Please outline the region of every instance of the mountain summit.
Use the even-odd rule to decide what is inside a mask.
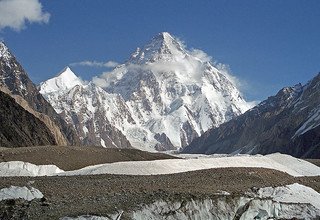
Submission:
[[[184,47],[182,43],[181,44],[179,40],[172,36],[167,32],[162,32],[153,37],[152,40],[141,49],[139,48],[133,53],[131,57],[130,62],[135,63],[145,63],[158,61],[163,60],[161,61],[168,60],[173,60],[177,58],[181,58],[185,56],[186,52],[183,48]]]
[[[226,71],[215,66],[210,62],[207,55],[199,50],[188,50],[183,43],[165,31],[154,36],[146,45],[136,50],[127,62],[118,66],[111,72],[95,78],[82,92],[87,95],[89,88],[94,88],[100,98],[88,96],[83,106],[90,106],[94,103],[98,103],[95,108],[88,107],[87,110],[104,117],[127,138],[133,147],[144,149],[168,150],[182,148],[206,131],[245,112],[250,106],[243,98]],[[69,94],[76,89],[71,89],[58,99],[45,86],[49,80],[41,85],[41,91],[55,107],[59,102],[59,112],[70,117],[75,115],[71,110],[77,102],[74,99],[75,95]]]

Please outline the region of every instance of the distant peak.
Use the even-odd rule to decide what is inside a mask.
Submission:
[[[71,75],[75,77],[77,77],[74,72],[73,72],[69,66],[65,66],[67,67],[63,68],[63,70],[59,72],[56,76],[58,77],[62,75]]]
[[[81,79],[77,77],[75,73],[67,66],[53,78],[50,79],[40,84],[40,93],[44,94],[58,91],[62,91],[68,89],[70,89],[77,85],[83,85],[83,83]]]

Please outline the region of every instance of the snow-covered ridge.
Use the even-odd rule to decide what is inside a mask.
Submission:
[[[149,161],[133,161],[110,163],[90,166],[77,170],[65,172],[53,165],[39,165],[39,166],[28,163],[13,161],[0,163],[0,176],[41,176],[46,175],[50,176],[55,175],[69,176],[74,175],[85,175],[108,174],[141,175],[154,175],[169,174],[215,168],[240,167],[267,168],[281,171],[293,176],[320,176],[320,167],[312,164],[306,161],[282,154],[272,154],[264,156],[260,155],[253,156],[247,155],[224,157],[178,159],[173,159]]]
[[[81,121],[82,125],[74,124],[75,128],[83,135],[82,140],[86,139],[88,127],[83,126],[88,120],[82,119],[83,115],[92,117],[97,125],[103,116],[127,138],[133,147],[145,150],[168,150],[182,148],[191,143],[194,138],[199,136],[209,129],[217,126],[243,113],[252,106],[245,101],[226,71],[212,64],[209,57],[203,52],[199,50],[188,50],[181,41],[166,32],[161,32],[147,44],[135,52],[127,62],[118,66],[111,72],[93,78],[92,84],[103,89],[99,91],[92,86],[83,85],[77,79],[72,83],[67,79],[61,77],[50,79],[40,85],[40,91],[57,111],[66,116],[66,120],[70,122],[77,115],[77,121]],[[104,136],[99,130],[94,128],[96,137]],[[107,97],[118,97],[114,101],[107,101]],[[81,106],[81,110],[74,105]]]

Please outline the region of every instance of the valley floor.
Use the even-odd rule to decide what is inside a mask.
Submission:
[[[213,200],[223,198],[230,203],[234,202],[233,198],[239,198],[246,196],[248,192],[256,193],[259,188],[283,186],[295,183],[310,187],[320,193],[320,176],[309,176],[295,177],[275,169],[239,167],[226,167],[224,168],[206,169],[181,173],[158,175],[119,175],[111,174],[66,176],[8,177],[0,177],[0,190],[13,186],[18,186],[38,189],[43,194],[43,198],[28,201],[21,199],[0,200],[0,219],[59,219],[65,217],[75,217],[84,215],[97,216],[109,216],[123,211],[121,219],[130,219],[133,210],[142,210],[145,205],[156,203],[160,201],[173,202],[203,201],[209,199]],[[0,162],[19,160],[36,164],[54,164],[67,171],[81,168],[90,165],[123,161],[135,161],[168,159],[176,157],[164,154],[146,152],[130,149],[106,149],[100,148],[62,147],[44,146],[46,147],[33,147],[12,149],[0,148]],[[306,168],[303,160],[292,159],[297,161],[297,166],[301,165]],[[271,155],[272,158],[289,158],[285,155]],[[319,165],[319,160],[309,160],[314,164]],[[315,191],[315,201],[320,196]],[[227,160],[235,161],[236,157],[231,157]],[[175,158],[173,164],[179,164]],[[242,161],[245,157],[236,159]],[[205,161],[216,162],[210,159]],[[187,162],[191,163],[190,157]],[[168,215],[172,214],[169,209]],[[316,212],[320,212],[318,208]]]

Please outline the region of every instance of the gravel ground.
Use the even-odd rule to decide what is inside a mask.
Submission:
[[[222,168],[218,169],[214,169],[167,175],[149,176],[102,175],[84,176],[54,177],[16,177],[0,178],[0,189],[12,185],[20,186],[31,185],[39,190],[44,194],[45,199],[30,202],[18,201],[4,201],[0,203],[0,219],[4,219],[5,215],[10,219],[20,219],[25,216],[28,219],[57,219],[64,216],[76,216],[88,214],[95,215],[104,215],[121,209],[125,211],[135,209],[141,204],[148,204],[158,199],[173,200],[203,199],[210,197],[215,197],[219,190],[227,191],[234,196],[242,195],[253,187],[279,186],[297,182],[311,187],[320,192],[320,177],[303,177],[295,178],[285,173],[273,170],[258,168]]]
[[[305,160],[316,165],[320,167],[320,159],[303,159]]]
[[[64,170],[73,170],[82,168],[86,166],[107,163],[123,161],[142,161],[147,160],[170,159],[176,157],[160,153],[153,153],[132,149],[117,149],[97,147],[57,146],[43,146],[39,147],[8,148],[0,148],[0,162],[13,161],[20,161],[29,162],[38,165],[53,164]]]

